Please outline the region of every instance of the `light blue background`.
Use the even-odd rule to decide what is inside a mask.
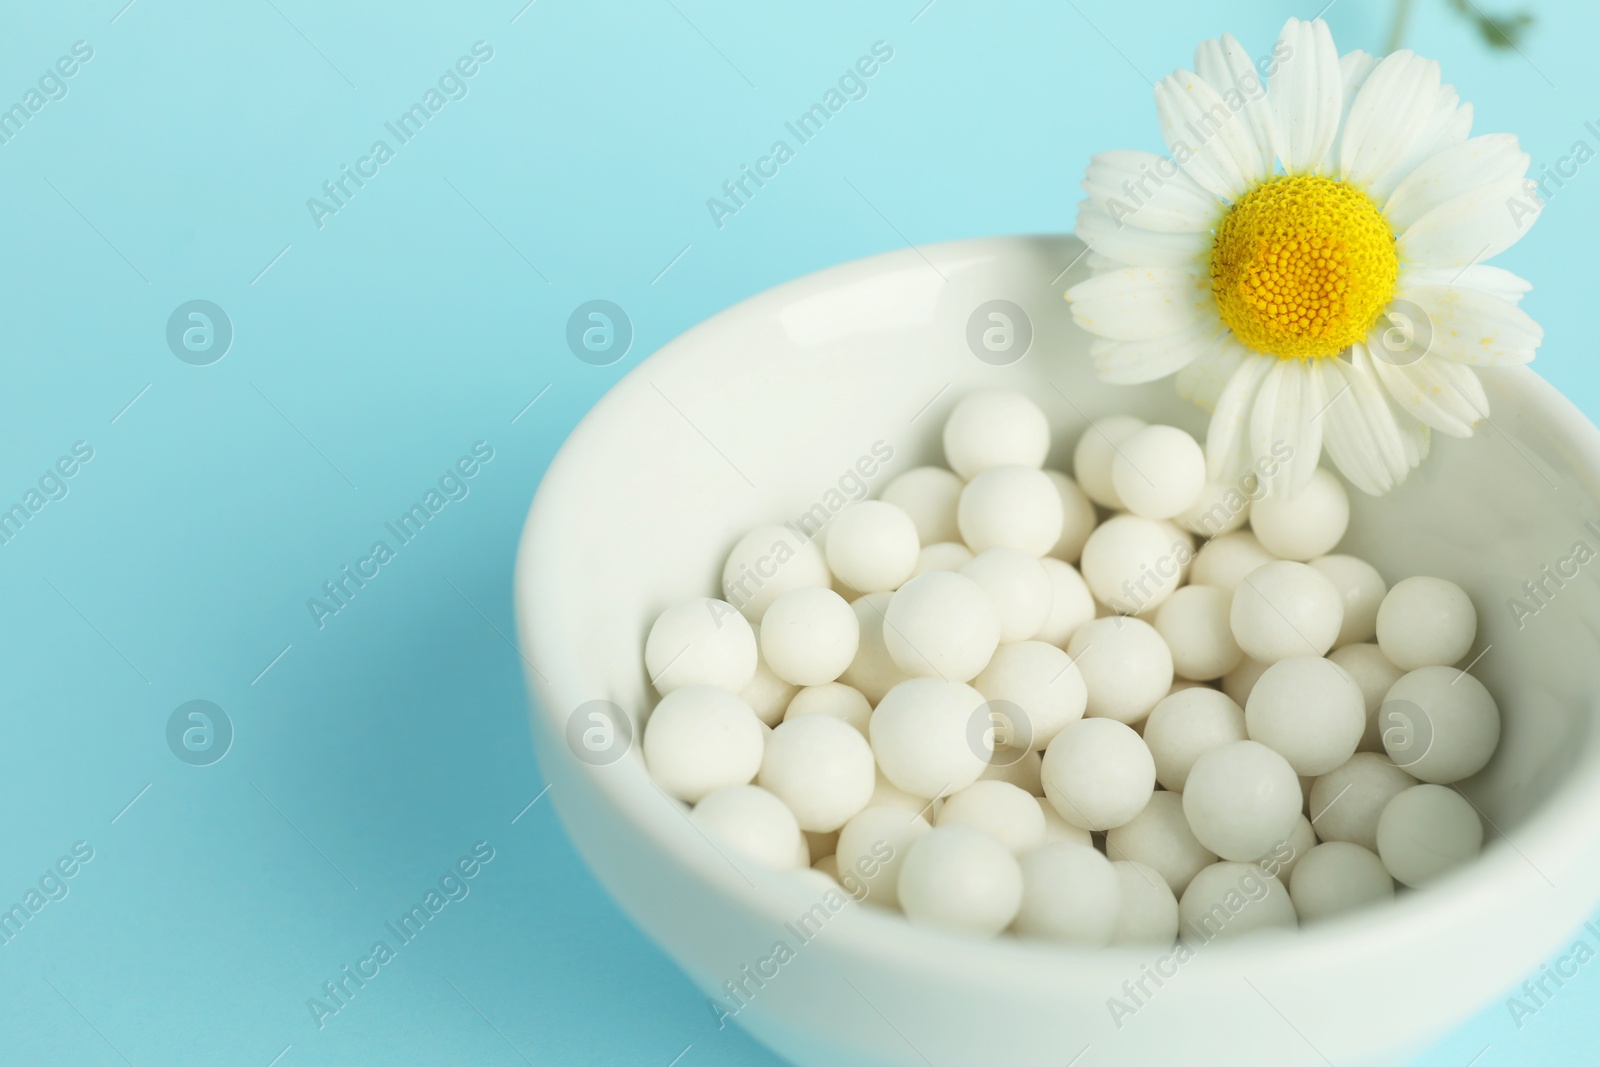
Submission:
[[[617,377],[684,328],[749,294],[820,267],[913,242],[1069,228],[1085,158],[1100,147],[1159,147],[1147,81],[1189,61],[1195,41],[1230,29],[1262,53],[1286,15],[1314,16],[1315,7],[1280,4],[975,3],[965,0],[771,6],[684,0],[312,4],[302,0],[101,0],[0,15],[0,103],[15,100],[80,39],[95,55],[0,152],[0,307],[6,365],[0,399],[0,505],[9,506],[80,439],[95,455],[1,552],[0,903],[11,904],[80,839],[95,856],[0,953],[0,1062],[22,1064],[621,1064],[694,1065],[777,1062],[737,1030],[717,1031],[701,997],[603,895],[555,823],[530,751],[510,608],[510,570],[520,523],[544,467],[573,424]],[[1579,0],[1543,0],[1524,54],[1491,54],[1441,0],[1419,0],[1410,36],[1477,105],[1477,131],[1517,131],[1537,164],[1556,161],[1596,117],[1595,17]],[[1537,367],[1592,415],[1600,412],[1592,323],[1600,166],[1570,181],[1529,237],[1498,261],[1536,281],[1526,305],[1549,333]],[[1593,1062],[1600,966],[1586,970],[1518,1031],[1503,1005],[1490,1006],[1417,1062],[1430,1065]],[[479,840],[495,850],[471,888],[319,1031],[305,1003]],[[319,631],[305,604],[479,440],[495,450],[469,489]],[[880,39],[895,53],[856,100],[720,230],[704,203]],[[494,58],[320,230],[305,205],[479,39]],[[568,313],[593,297],[623,305],[637,332],[627,357],[607,368],[580,363],[563,342]],[[163,339],[170,312],[197,297],[223,306],[237,334],[224,360],[201,368],[175,359]],[[196,697],[220,704],[237,730],[231,752],[208,768],[184,765],[164,740],[172,709]],[[1389,5],[1341,0],[1327,14],[1343,47],[1381,48]]]

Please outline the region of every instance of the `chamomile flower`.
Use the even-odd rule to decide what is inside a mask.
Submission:
[[[1438,63],[1401,50],[1380,60],[1359,50],[1339,56],[1325,22],[1289,19],[1270,55],[1255,63],[1231,35],[1198,46],[1194,71],[1177,70],[1154,89],[1159,123],[1171,156],[1115,150],[1092,157],[1075,230],[1089,247],[1092,276],[1067,292],[1076,322],[1095,336],[1091,351],[1102,380],[1130,385],[1175,375],[1179,392],[1212,412],[1206,443],[1208,475],[1218,482],[1236,482],[1260,458],[1293,450],[1270,489],[1290,497],[1304,487],[1324,450],[1353,485],[1376,496],[1394,488],[1428,455],[1431,431],[1467,438],[1490,409],[1475,368],[1524,364],[1533,358],[1543,331],[1517,304],[1530,284],[1482,261],[1513,245],[1540,210],[1526,177],[1530,160],[1510,134],[1470,135],[1472,110],[1441,77]]]

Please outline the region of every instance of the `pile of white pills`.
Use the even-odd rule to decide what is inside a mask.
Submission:
[[[1097,945],[1207,941],[1328,919],[1434,881],[1477,855],[1484,840],[1479,813],[1453,785],[1483,769],[1499,744],[1500,712],[1485,686],[1461,669],[1477,639],[1476,609],[1461,588],[1439,577],[1407,576],[1392,585],[1367,561],[1335,552],[1351,519],[1344,485],[1323,469],[1291,500],[1269,494],[1271,470],[1235,486],[1208,482],[1203,448],[1185,431],[1117,414],[1089,424],[1073,450],[1072,475],[1044,469],[1052,438],[1046,414],[1024,394],[989,390],[962,398],[944,426],[945,467],[902,472],[874,499],[847,504],[813,537],[792,526],[758,527],[732,547],[723,572],[723,595],[666,607],[647,634],[643,663],[661,698],[643,728],[643,756],[656,783],[718,847],[770,868],[811,868],[865,889],[865,901],[946,930]]]

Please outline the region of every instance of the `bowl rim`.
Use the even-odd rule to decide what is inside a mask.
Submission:
[[[1004,257],[1049,243],[1068,248],[1078,243],[1070,234],[966,238],[890,251],[828,267],[758,292],[690,327],[632,368],[585,414],[553,458],[535,494],[519,544],[513,585],[519,649],[525,662],[536,732],[558,738],[566,728],[560,712],[590,699],[577,673],[577,643],[568,627],[539,624],[552,613],[540,607],[574,582],[555,555],[540,546],[573,515],[567,501],[580,498],[582,456],[591,447],[608,447],[601,425],[622,415],[648,375],[695,361],[701,336],[730,318],[757,315],[807,294],[918,265],[969,262],[978,256]],[[1578,863],[1582,854],[1600,852],[1600,823],[1587,817],[1600,806],[1600,751],[1592,735],[1562,784],[1517,825],[1515,843],[1490,822],[1492,841],[1476,861],[1421,891],[1400,894],[1392,905],[1366,909],[1297,930],[1208,945],[1194,956],[1217,974],[1319,970],[1336,958],[1360,956],[1377,946],[1427,942],[1493,915],[1532,881],[1556,884],[1555,872]],[[974,977],[1106,983],[1108,989],[1166,948],[1154,945],[1087,948],[1001,936],[985,940],[909,923],[897,912],[868,906],[854,910],[851,936],[835,942],[843,952],[896,961],[902,969],[950,970],[952,952],[960,952],[960,969]],[[539,752],[540,759],[564,759],[606,797],[620,816],[648,835],[695,880],[778,925],[816,901],[816,885],[789,872],[734,867],[691,826],[679,805],[659,792],[635,753],[611,766],[591,767],[563,752]],[[1526,366],[1481,375],[1492,402],[1537,411],[1552,436],[1572,450],[1574,466],[1600,474],[1600,432],[1569,399]],[[1526,854],[1537,853],[1553,871],[1548,877]]]

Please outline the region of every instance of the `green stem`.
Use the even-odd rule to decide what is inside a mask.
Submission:
[[[1411,0],[1397,0],[1394,14],[1387,43],[1385,49],[1385,53],[1391,53],[1399,49],[1402,43],[1411,7]]]

